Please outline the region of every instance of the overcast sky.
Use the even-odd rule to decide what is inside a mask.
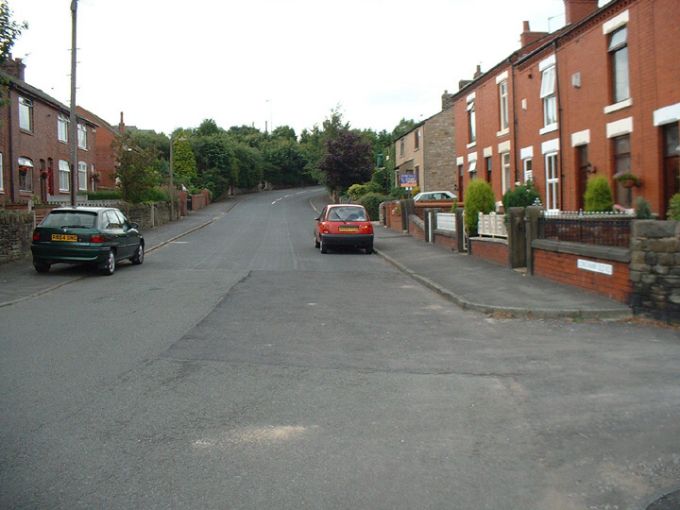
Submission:
[[[443,90],[456,91],[459,80],[471,77],[478,63],[485,71],[517,49],[523,20],[529,20],[534,31],[553,31],[564,25],[564,0],[78,0],[78,104],[116,125],[122,110],[127,124],[167,133],[178,127],[193,128],[209,117],[222,127],[246,124],[265,130],[265,122],[293,127],[297,133],[323,121],[337,104],[353,127],[391,130],[402,117],[420,120],[439,112]],[[70,63],[71,25],[70,0],[8,0],[16,20],[30,23],[14,47],[13,54],[26,62],[26,81],[68,105],[70,101]]]

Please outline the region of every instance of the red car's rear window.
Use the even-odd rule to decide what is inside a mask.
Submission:
[[[364,209],[356,207],[332,207],[327,214],[327,221],[368,221],[366,213]]]

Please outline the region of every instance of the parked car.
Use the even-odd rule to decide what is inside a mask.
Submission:
[[[447,191],[429,191],[427,192],[420,192],[414,196],[414,201],[435,201],[444,200],[449,201],[453,200],[453,201],[457,200],[457,195],[451,192]]]
[[[362,205],[340,204],[326,205],[316,220],[314,239],[315,247],[319,248],[322,253],[327,253],[328,249],[341,246],[348,247],[363,248],[367,254],[373,253],[373,242],[374,236],[373,227],[365,209]]]
[[[142,264],[144,259],[144,239],[137,224],[130,222],[119,209],[107,207],[65,207],[52,210],[34,230],[31,248],[33,256],[33,264],[37,272],[42,273],[48,272],[53,263],[84,263],[96,266],[102,274],[109,275],[114,273],[118,261],[128,259],[134,264]]]

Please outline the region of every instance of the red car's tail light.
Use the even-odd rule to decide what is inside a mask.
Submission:
[[[363,224],[361,225],[360,226],[360,231],[368,233],[372,233],[373,229],[371,224]]]
[[[96,234],[91,236],[90,241],[92,243],[104,243],[105,240],[103,236],[99,234]]]
[[[40,232],[36,230],[36,231],[33,232],[33,238],[32,236],[33,241],[40,241],[41,235],[40,237]]]
[[[330,233],[330,231],[327,223],[326,222],[322,222],[321,225],[321,232],[326,234]]]

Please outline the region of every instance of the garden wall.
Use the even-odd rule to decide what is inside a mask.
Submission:
[[[632,284],[632,306],[635,313],[644,313],[660,319],[672,322],[680,322],[680,221],[659,221],[641,220],[634,222],[632,231],[630,276]]]
[[[33,213],[13,211],[6,211],[0,210],[0,263],[8,262],[26,257],[30,254],[30,248],[34,223]]]
[[[509,253],[508,242],[504,239],[483,238],[479,237],[475,238],[470,238],[468,242],[470,246],[470,253],[474,256],[504,266],[509,267]]]

